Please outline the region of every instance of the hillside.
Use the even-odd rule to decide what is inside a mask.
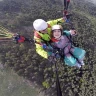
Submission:
[[[71,20],[73,24],[73,25],[78,32],[77,36],[73,38],[74,42],[81,48],[85,49],[86,51],[85,66],[83,66],[80,70],[76,68],[72,68],[65,65],[61,62],[57,61],[59,76],[60,82],[63,95],[64,96],[95,96],[96,92],[96,41],[96,5],[95,5],[84,0],[71,0],[71,3],[69,7],[69,12],[72,13]],[[19,44],[15,44],[11,42],[6,42],[4,43],[0,42],[1,45],[0,50],[0,60],[4,66],[10,67],[19,75],[33,82],[39,87],[41,91],[45,92],[45,96],[56,96],[56,89],[55,80],[54,65],[50,63],[46,60],[41,57],[37,54],[36,55],[34,44],[25,43]],[[0,4],[0,24],[6,28],[13,32],[19,33],[29,37],[33,38],[32,27],[32,23],[35,19],[40,18],[47,20],[55,19],[64,16],[62,15],[63,5],[63,0],[48,0],[44,1],[40,0],[27,0],[27,3],[26,0],[3,0]],[[70,26],[65,24],[64,24],[64,29],[68,28],[69,30]]]

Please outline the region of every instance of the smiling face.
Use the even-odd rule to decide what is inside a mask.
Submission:
[[[57,39],[61,37],[61,30],[59,29],[55,29],[57,30],[53,30],[53,37]]]

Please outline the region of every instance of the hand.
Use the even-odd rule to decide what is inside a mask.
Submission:
[[[70,17],[73,15],[71,14],[66,13],[66,16],[65,14],[63,18],[67,24],[68,23],[70,22]]]
[[[66,23],[69,23],[71,21],[68,19],[67,18]]]
[[[69,30],[70,34],[75,36],[76,34],[77,36],[77,31],[75,30],[70,30],[70,32]]]
[[[48,45],[44,44],[42,46],[45,51],[52,51],[53,49],[50,45],[46,46]]]
[[[68,23],[70,22],[70,16],[68,15],[64,16],[63,18],[67,24]]]
[[[43,49],[46,49],[48,47],[46,46],[48,45],[44,44],[42,45]]]

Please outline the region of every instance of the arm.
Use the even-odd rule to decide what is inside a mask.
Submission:
[[[69,31],[68,30],[64,30],[63,33],[64,34],[68,36],[70,36],[71,35]]]
[[[43,57],[47,59],[48,57],[48,52],[47,52],[42,48],[43,47],[38,44],[34,44],[36,45],[36,52]]]
[[[53,49],[49,44],[48,48],[49,46],[48,50],[43,48],[43,47],[38,44],[34,44],[36,45],[36,52],[43,57],[47,59],[48,59],[48,57],[52,55],[52,51]]]
[[[61,24],[65,22],[64,18],[58,18],[60,19],[51,20],[46,23],[50,24],[50,26],[56,25],[57,24]]]
[[[36,35],[35,33],[34,37],[36,48],[36,52],[40,55],[45,58],[48,58],[49,54],[49,52],[45,51],[45,50],[47,46],[44,47],[43,44],[44,46],[44,42],[41,38],[39,34]],[[45,43],[45,45],[46,45],[46,44]]]
[[[71,36],[75,36],[77,34],[76,30],[69,30],[71,31],[66,30],[62,32],[68,36],[73,35]]]

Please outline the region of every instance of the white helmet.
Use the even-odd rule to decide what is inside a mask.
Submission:
[[[37,19],[33,22],[33,26],[35,30],[40,31],[45,30],[48,26],[47,22],[42,19]]]
[[[52,31],[58,29],[62,29],[62,26],[60,25],[53,25],[52,27]]]

